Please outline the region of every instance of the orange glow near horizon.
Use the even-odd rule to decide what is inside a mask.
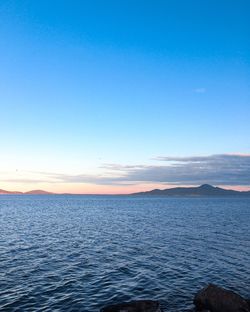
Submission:
[[[42,190],[54,193],[61,193],[84,194],[128,194],[136,192],[146,191],[157,188],[161,188],[162,189],[172,187],[171,185],[167,185],[163,186],[162,184],[149,184],[127,185],[107,185],[83,184],[76,184],[62,183],[58,184],[54,183],[42,183],[32,184],[10,183],[0,183],[0,189],[11,191],[15,191],[26,192],[32,190]]]
[[[183,185],[159,184],[151,183],[131,185],[99,185],[91,184],[59,183],[40,183],[34,184],[30,183],[28,184],[16,183],[0,183],[0,189],[11,191],[15,191],[26,192],[32,190],[42,190],[54,193],[60,193],[83,194],[105,194],[109,195],[114,194],[128,194],[136,192],[141,192],[148,191],[154,189],[164,189],[176,187],[183,187],[198,186],[196,185]],[[217,186],[226,189],[231,189],[239,191],[250,191],[250,186],[229,186],[219,185]]]
[[[221,186],[217,186],[225,189],[240,191],[250,191],[250,186],[241,186],[243,185],[235,186],[236,185],[232,186],[225,186],[221,185],[223,186],[219,185]]]

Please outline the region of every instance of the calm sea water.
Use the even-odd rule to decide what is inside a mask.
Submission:
[[[1,195],[0,200],[0,311],[79,311],[90,312],[99,311],[100,307],[106,304],[127,300],[144,298],[160,300],[166,311],[191,311],[194,293],[207,283],[212,282],[239,292],[243,296],[250,297],[250,200],[237,198],[163,198],[103,196],[36,196],[32,195],[16,196]]]

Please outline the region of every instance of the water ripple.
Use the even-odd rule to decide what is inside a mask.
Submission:
[[[0,197],[0,311],[77,311],[90,312],[99,311],[101,306],[131,299],[153,299],[160,300],[163,308],[169,311],[190,311],[192,307],[192,298],[196,291],[210,281],[238,292],[244,296],[250,297],[250,232],[249,228],[250,214],[250,199],[196,198],[140,198],[109,196],[4,196]]]

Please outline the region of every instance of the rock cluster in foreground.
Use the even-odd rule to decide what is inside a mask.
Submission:
[[[213,312],[250,312],[250,307],[248,301],[232,291],[226,290],[222,288],[215,285],[210,284],[197,293],[194,298],[194,304],[196,308],[196,311],[203,311],[207,310]]]
[[[227,290],[212,284],[209,284],[208,286],[200,290],[195,296],[193,301],[195,306],[194,311],[205,312],[250,312],[250,300],[245,299],[232,291]],[[138,300],[136,301],[126,302],[114,305],[110,305],[102,308],[100,312],[163,312],[158,301],[148,300]]]
[[[100,312],[161,312],[160,306],[159,302],[151,300],[138,300],[136,301],[126,302],[114,305],[112,305],[102,308]]]

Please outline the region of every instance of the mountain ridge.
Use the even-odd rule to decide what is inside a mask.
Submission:
[[[42,190],[33,190],[25,192],[13,191],[5,191],[7,190],[0,189],[0,195],[26,195],[24,194],[29,195],[43,195],[56,194],[54,193]]]
[[[250,196],[250,191],[241,191],[231,190],[225,189],[207,184],[205,184],[195,187],[178,187],[163,189],[164,190],[159,189],[155,189],[147,191],[127,194],[113,194],[114,195],[119,195],[140,196],[164,196],[175,197],[173,196],[180,197],[191,197],[214,196]],[[25,192],[15,191],[9,191],[0,189],[0,195],[92,195],[92,194],[62,193],[55,193],[42,190],[33,190]],[[94,195],[106,195],[104,194],[93,194]]]
[[[150,196],[192,196],[190,197],[201,196],[250,196],[250,191],[243,191],[229,190],[207,184],[204,184],[197,187],[179,187],[164,189],[162,190],[158,189],[154,189],[149,191],[133,193],[130,195],[137,196],[143,195]]]

